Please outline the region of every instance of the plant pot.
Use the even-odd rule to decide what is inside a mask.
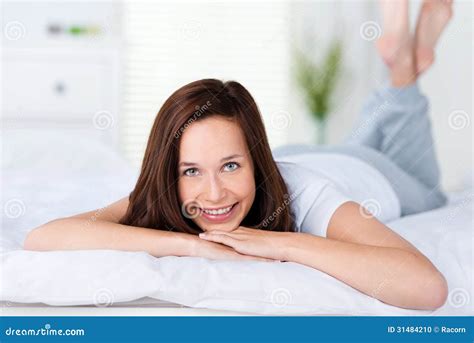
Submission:
[[[325,145],[327,142],[327,120],[325,119],[317,119],[315,120],[316,130],[316,144],[321,145]],[[321,118],[326,116],[316,116],[316,115],[313,117],[317,117]]]

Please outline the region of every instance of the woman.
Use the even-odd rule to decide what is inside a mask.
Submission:
[[[416,79],[433,61],[433,48],[451,13],[450,1],[424,1],[414,40],[409,35],[407,0],[383,2],[384,34],[377,46],[391,73],[391,85],[375,93],[362,112],[361,121],[345,145],[325,149],[308,146],[288,146],[275,150],[273,159],[259,111],[251,95],[238,83],[209,79],[193,82],[176,91],[165,103],[158,113],[150,135],[138,181],[131,195],[102,209],[52,221],[32,231],[25,240],[25,249],[36,250],[81,249],[111,249],[148,252],[155,256],[198,256],[206,258],[297,262],[322,271],[365,293],[391,305],[415,309],[434,309],[443,305],[447,296],[446,279],[420,251],[386,226],[361,205],[366,201],[386,220],[439,207],[445,203],[445,196],[438,189],[438,168],[432,144],[426,101],[417,88]]]

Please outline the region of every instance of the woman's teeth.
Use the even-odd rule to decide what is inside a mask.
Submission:
[[[214,215],[218,215],[228,213],[231,209],[233,205],[229,206],[229,207],[216,210],[209,210],[203,209],[204,212],[208,214]]]

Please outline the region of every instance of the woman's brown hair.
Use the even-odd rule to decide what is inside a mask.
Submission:
[[[180,139],[185,129],[195,121],[218,115],[234,120],[239,124],[245,136],[246,141],[254,166],[254,173],[256,188],[255,198],[251,208],[240,225],[253,228],[274,231],[295,231],[294,221],[289,204],[289,195],[284,181],[273,159],[260,112],[252,96],[240,83],[233,81],[223,82],[216,79],[204,79],[187,84],[173,93],[165,102],[156,116],[148,141],[139,178],[134,189],[130,195],[128,208],[120,223],[127,225],[195,234],[203,232],[188,216],[184,215],[179,201],[177,188]]]

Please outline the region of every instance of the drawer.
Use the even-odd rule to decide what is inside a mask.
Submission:
[[[82,117],[86,115],[92,116],[97,112],[109,108],[113,100],[117,101],[115,92],[116,88],[112,86],[115,79],[113,64],[84,62],[74,60],[60,59],[53,57],[49,59],[42,58],[37,60],[31,59],[25,59],[15,60],[11,58],[4,58],[2,78],[3,111],[10,117],[26,116],[30,118],[41,117],[47,113],[48,117],[62,117],[67,116],[67,118]]]

